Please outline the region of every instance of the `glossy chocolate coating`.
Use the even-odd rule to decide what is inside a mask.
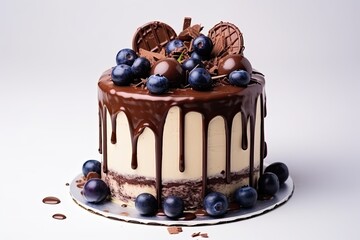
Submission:
[[[151,69],[150,74],[154,75],[158,74],[164,76],[169,80],[170,86],[171,87],[178,87],[185,82],[185,73],[180,63],[173,58],[165,58],[156,62]]]
[[[221,75],[227,75],[231,73],[232,71],[237,70],[243,70],[247,71],[251,76],[252,72],[252,68],[251,64],[247,58],[240,54],[233,54],[225,57],[220,60],[218,66],[218,74]]]

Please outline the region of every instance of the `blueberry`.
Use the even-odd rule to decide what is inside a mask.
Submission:
[[[157,211],[158,210],[157,205],[157,201],[155,197],[152,194],[148,193],[142,193],[138,195],[135,200],[135,207],[139,212],[142,215],[150,216],[155,214]]]
[[[202,58],[198,53],[194,51],[194,52],[191,53],[191,58],[193,59],[197,59],[201,61],[204,60]]]
[[[227,212],[228,207],[228,203],[227,199],[225,195],[219,192],[212,192],[208,194],[207,194],[205,198],[204,199],[203,204],[206,212],[211,216],[215,217],[219,217],[223,215]]]
[[[99,203],[105,200],[109,194],[109,189],[107,185],[103,180],[95,178],[88,180],[85,184],[83,190],[83,194],[86,200],[87,201],[91,203]]]
[[[135,51],[131,49],[125,48],[126,49],[122,49],[117,53],[116,57],[116,61],[117,65],[124,64],[131,66],[137,57],[138,57]]]
[[[280,187],[280,185],[278,177],[273,173],[269,172],[266,172],[262,174],[258,180],[258,190],[259,194],[269,195],[271,196],[275,195],[278,191]]]
[[[196,66],[201,67],[203,68],[204,66],[201,60],[194,58],[189,58],[185,60],[182,64],[182,68],[185,70],[189,71],[193,70]]]
[[[178,218],[182,216],[183,214],[184,208],[184,204],[183,200],[179,197],[175,196],[168,196],[164,201],[163,205],[163,209],[166,216],[170,218]]]
[[[176,39],[175,39],[171,41],[166,45],[165,50],[166,54],[168,55],[177,49],[183,47],[184,45],[183,41]]]
[[[155,74],[157,75],[151,75],[148,79],[146,83],[146,86],[150,93],[155,94],[161,94],[167,92],[169,87],[169,83],[167,78],[161,75]]]
[[[287,180],[289,176],[289,172],[288,168],[284,163],[280,162],[274,162],[265,168],[265,172],[269,172],[274,173],[278,177],[280,184],[282,184]]]
[[[190,85],[193,89],[201,91],[204,90],[209,90],[212,86],[212,81],[211,76],[207,70],[203,68],[194,68],[189,74],[188,81]]]
[[[241,206],[245,208],[249,208],[254,206],[256,203],[258,195],[257,196],[257,192],[253,187],[247,186],[237,188],[234,194],[235,201]]]
[[[213,48],[213,44],[211,39],[208,37],[204,35],[201,35],[194,39],[193,43],[193,47],[194,51],[198,54],[203,58],[208,59]]]
[[[134,78],[133,71],[132,73],[131,67],[125,64],[122,64],[118,65],[112,69],[111,78],[112,76],[112,80],[116,86],[127,86],[131,83]]]
[[[101,175],[101,163],[99,161],[90,159],[92,160],[88,160],[85,162],[84,163],[82,167],[82,172],[85,177],[87,176],[89,172],[95,172]]]
[[[139,57],[137,58],[136,58],[131,68],[135,78],[145,78],[149,76],[149,74],[151,67],[150,61],[147,58],[143,57]]]
[[[235,85],[241,87],[245,87],[249,84],[250,80],[250,76],[248,72],[244,70],[234,70],[236,71],[232,71],[229,75],[229,80],[230,84]]]

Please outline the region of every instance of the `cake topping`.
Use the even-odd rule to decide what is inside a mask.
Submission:
[[[241,32],[234,24],[223,22],[217,24],[209,30],[208,37],[201,33],[203,27],[199,24],[191,25],[191,18],[187,17],[184,19],[183,30],[178,34],[168,25],[158,21],[148,23],[137,29],[134,35],[133,42],[133,50],[125,48],[119,51],[116,58],[117,62],[117,66],[112,69],[112,78],[115,85],[122,86],[127,86],[131,84],[138,86],[145,84],[150,75],[154,75],[158,74],[167,78],[169,82],[169,88],[185,88],[189,86],[195,90],[201,91],[213,89],[207,84],[214,84],[223,83],[241,87],[246,87],[250,81],[245,74],[237,72],[230,81],[229,74],[234,71],[240,70],[247,71],[250,76],[252,72],[251,64],[243,55],[243,38]],[[207,80],[207,75],[204,80],[206,87],[192,84],[195,81],[189,80],[192,70],[196,68],[204,68],[205,70],[199,70],[203,73],[209,73],[211,77],[211,81]],[[145,70],[140,70],[141,74],[137,73],[139,64],[136,60],[138,57],[149,60],[143,63]],[[150,73],[147,71],[149,63],[151,67]],[[132,66],[135,60],[136,66]],[[168,92],[164,90],[160,93]],[[148,92],[155,93],[153,90]]]

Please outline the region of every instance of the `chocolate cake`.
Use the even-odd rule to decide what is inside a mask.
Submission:
[[[242,33],[233,23],[221,22],[212,27],[206,36],[201,32],[203,28],[200,24],[191,25],[191,18],[185,18],[183,30],[178,34],[168,25],[158,21],[148,23],[135,30],[132,49],[127,49],[125,59],[130,68],[134,58],[144,58],[150,63],[146,74],[140,77],[133,74],[126,75],[127,68],[118,58],[117,66],[106,70],[101,76],[98,83],[99,123],[99,151],[102,155],[100,178],[109,186],[111,200],[130,207],[134,206],[138,196],[144,193],[151,194],[156,199],[157,207],[161,209],[166,198],[174,196],[182,200],[186,211],[201,209],[208,193],[216,192],[224,195],[230,203],[234,201],[234,192],[244,186],[250,186],[256,189],[260,177],[264,171],[264,160],[267,151],[264,134],[264,120],[266,113],[265,79],[263,74],[253,69],[250,62],[244,55],[244,45]],[[184,61],[198,57],[195,53],[200,53],[200,61],[190,69],[184,67]],[[247,82],[237,82],[236,78],[231,74],[242,74],[242,80],[248,78]],[[194,75],[196,71],[202,74],[199,78]],[[157,80],[151,85],[151,77]],[[199,36],[203,42],[197,43]],[[170,43],[175,47],[169,47]]]

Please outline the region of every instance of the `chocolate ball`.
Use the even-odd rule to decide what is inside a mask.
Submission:
[[[232,54],[223,58],[219,61],[218,68],[218,75],[227,75],[231,73],[232,71],[237,70],[244,70],[248,72],[251,77],[252,72],[252,68],[251,64],[247,58],[240,54]]]
[[[171,88],[172,87],[178,87],[183,83],[185,82],[185,72],[182,67],[181,65],[176,59],[172,58],[165,58],[156,62],[152,67],[150,73],[151,75],[155,75],[158,74],[164,76],[168,79]]]

